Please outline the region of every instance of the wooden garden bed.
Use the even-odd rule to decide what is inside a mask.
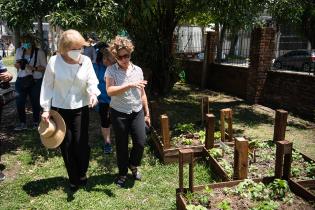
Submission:
[[[281,141],[277,143],[277,148],[275,162],[276,162],[274,172],[275,176],[271,177],[240,180],[217,183],[201,186],[194,186],[193,170],[194,162],[194,153],[190,149],[179,150],[179,187],[176,192],[177,199],[177,209],[187,209],[188,205],[198,206],[198,209],[206,208],[207,209],[213,209],[224,208],[221,206],[230,207],[224,209],[247,209],[264,205],[269,207],[263,209],[314,209],[314,203],[312,204],[305,201],[315,202],[315,197],[311,189],[314,189],[315,184],[314,184],[313,180],[297,182],[289,178],[291,165],[292,151],[292,143],[285,141]],[[185,163],[189,163],[189,189],[183,187],[183,169]],[[242,168],[237,168],[238,166],[233,169],[238,170],[239,176],[244,176]],[[294,192],[296,196],[292,196]],[[265,185],[261,184],[260,182],[264,183]],[[272,199],[277,198],[276,201]]]
[[[229,191],[238,185],[244,180],[239,180],[235,181],[216,183],[203,186],[197,186],[193,188],[193,194],[186,188],[182,191],[178,188],[176,191],[176,204],[178,210],[185,210],[189,204],[187,198],[192,201],[192,205],[201,205],[200,203],[201,199],[209,203],[203,205],[208,207],[206,209],[218,209],[218,205],[223,205],[228,206],[232,209],[247,209],[259,205],[259,203],[264,201],[255,201],[248,199],[244,198],[229,192]],[[290,190],[295,196],[290,197],[290,202],[286,202],[279,200],[276,201],[281,208],[279,209],[300,209],[311,210],[315,208],[309,201],[315,201],[315,196],[307,191],[300,185],[289,179],[288,183]],[[253,179],[254,182],[257,183],[261,182],[265,184],[270,184],[274,180],[273,176],[261,179]],[[208,195],[203,194],[207,188],[212,190],[212,196],[209,195],[209,199],[207,201],[204,197]],[[193,196],[195,196],[197,200],[194,200]],[[266,201],[270,204],[270,200]],[[199,202],[198,197],[200,200]]]

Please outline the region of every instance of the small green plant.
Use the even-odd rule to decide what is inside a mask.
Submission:
[[[223,201],[219,203],[217,207],[222,210],[232,210],[231,205],[230,207],[230,202],[226,201],[228,200],[223,200]]]
[[[315,176],[315,164],[313,161],[309,163],[307,163],[306,171],[307,173],[307,176],[313,178],[314,180]]]
[[[208,206],[210,199],[210,197],[206,195],[201,195],[199,199],[199,203],[203,206]]]
[[[290,191],[289,186],[286,180],[276,179],[273,182],[268,185],[268,186],[271,190],[271,198],[278,199],[279,199],[283,200],[285,197]]]
[[[200,130],[198,133],[199,139],[199,140],[203,145],[205,142],[205,131],[204,130]]]
[[[184,138],[182,142],[183,145],[192,145],[193,140],[191,139]]]
[[[218,140],[219,139],[221,138],[221,132],[220,131],[216,131],[214,134],[214,139]]]
[[[194,133],[194,124],[192,123],[179,123],[177,124],[176,125],[174,131],[178,133]]]
[[[245,179],[243,182],[239,183],[235,189],[235,190],[231,191],[234,192],[232,193],[238,195],[243,198],[248,198],[254,200],[265,200],[269,199],[270,190],[262,183],[256,183],[252,180],[248,179]]]
[[[231,176],[232,178],[233,173],[233,169],[230,163],[226,160],[225,159],[221,159],[220,161],[219,159],[219,163],[224,170],[230,178]]]
[[[213,148],[209,150],[209,154],[214,158],[216,159],[224,157],[223,156],[223,150],[219,148]]]
[[[301,173],[301,169],[296,167],[292,167],[292,168],[291,172],[293,177],[298,177]]]
[[[270,200],[269,201],[265,201],[261,202],[255,207],[250,209],[251,210],[276,210],[278,209],[280,205],[279,206],[278,202]]]
[[[198,206],[194,205],[190,204],[191,205],[187,205],[186,209],[187,207],[187,210],[207,210],[207,208],[205,208],[205,207],[201,205],[196,205]]]

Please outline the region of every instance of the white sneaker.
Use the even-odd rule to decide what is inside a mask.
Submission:
[[[19,123],[14,129],[14,131],[20,131],[28,129],[27,128],[26,124],[24,123]]]

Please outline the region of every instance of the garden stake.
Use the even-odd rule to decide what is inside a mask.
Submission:
[[[203,97],[201,101],[201,123],[203,126],[206,122],[206,116],[209,112],[209,97]]]
[[[229,140],[227,141],[233,141],[232,121],[232,109],[228,108],[224,109],[221,109],[220,112],[220,119],[221,137],[221,141],[224,142],[225,142],[225,134],[226,136],[225,129],[225,119],[227,119],[228,127],[228,134]]]
[[[184,187],[183,184],[183,171],[184,163],[189,163],[189,189],[192,193],[193,191],[193,170],[194,165],[193,163],[194,155],[193,150],[189,149],[179,149],[179,188],[180,192],[183,192]]]
[[[276,144],[276,153],[275,172],[275,178],[280,178],[288,180],[290,176],[292,159],[292,153],[293,143],[285,140],[283,141],[277,141]]]
[[[236,139],[235,137],[234,156],[234,174],[233,178],[238,180],[241,179],[246,179],[248,175],[248,140],[242,137],[237,137]]]
[[[214,140],[215,124],[215,116],[212,114],[206,114],[206,131],[205,144],[205,148],[208,150],[214,147]]]
[[[276,109],[275,122],[274,129],[274,133],[273,140],[274,142],[281,141],[285,140],[285,135],[287,122],[288,112],[284,110],[278,109],[277,111]]]
[[[166,114],[162,114],[160,120],[161,118],[161,129],[162,137],[165,150],[166,149],[170,148],[170,142],[169,125],[169,120],[167,115]]]

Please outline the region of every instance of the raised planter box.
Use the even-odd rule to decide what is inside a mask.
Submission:
[[[296,195],[306,200],[307,201],[313,201],[315,200],[315,196],[308,191],[307,191],[299,184],[295,182],[290,179],[288,179],[288,183],[291,191],[292,192]],[[193,187],[193,192],[199,192],[203,191],[206,187],[206,186],[214,190],[217,189],[221,190],[224,188],[231,188],[237,185],[243,181],[244,180],[238,180],[234,181],[224,182],[206,185],[198,186]],[[177,190],[176,188],[176,205],[178,210],[186,210],[188,205],[185,195],[189,192],[189,189],[187,188],[182,189],[178,188]],[[273,181],[275,177],[265,177],[267,178],[257,179],[253,179],[253,181],[257,183],[261,182],[265,184],[267,184]],[[223,197],[222,200],[224,199]]]

